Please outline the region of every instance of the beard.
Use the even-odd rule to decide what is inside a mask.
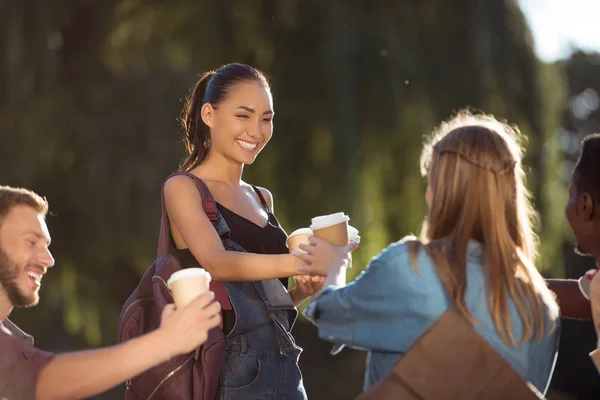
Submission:
[[[0,285],[7,295],[8,298],[13,307],[20,308],[25,308],[34,306],[38,303],[39,299],[37,292],[29,294],[23,292],[18,285],[18,280],[19,276],[25,269],[20,267],[17,263],[10,259],[7,253],[0,247]]]

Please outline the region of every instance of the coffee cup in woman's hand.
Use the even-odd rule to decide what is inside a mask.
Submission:
[[[335,246],[326,240],[313,236],[309,237],[309,244],[300,244],[299,249],[302,251],[292,251],[295,256],[300,258],[311,265],[306,267],[299,267],[298,271],[307,274],[326,276],[330,270],[350,267],[351,258],[350,253],[358,246],[358,242],[352,241],[345,246]]]

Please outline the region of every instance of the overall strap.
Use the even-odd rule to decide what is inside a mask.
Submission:
[[[271,210],[264,197],[262,193],[256,186],[252,185],[251,185],[254,190],[258,196],[261,203],[265,210],[269,213],[271,212]]]

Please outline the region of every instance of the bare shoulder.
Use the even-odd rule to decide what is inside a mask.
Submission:
[[[165,199],[175,198],[183,195],[184,196],[192,195],[196,194],[199,195],[195,182],[189,177],[184,175],[177,175],[169,178],[164,184],[164,191]]]
[[[261,187],[256,186],[259,191],[260,191],[268,205],[271,210],[275,209],[274,208],[274,203],[272,194],[268,189]]]

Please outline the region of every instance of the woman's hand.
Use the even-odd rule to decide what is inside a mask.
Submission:
[[[307,297],[309,297],[315,294],[322,289],[324,281],[324,277],[318,276],[303,275],[294,276],[295,285],[301,293]]]
[[[297,271],[307,274],[314,275],[327,276],[330,270],[337,270],[341,268],[348,268],[351,264],[351,252],[358,247],[359,242],[352,241],[347,245],[343,247],[334,246],[330,242],[312,235],[309,239],[310,244],[299,244],[299,248],[305,252],[293,250],[294,255],[300,258],[311,266],[299,267]]]
[[[298,275],[293,277],[295,284],[295,288],[290,290],[290,294],[295,305],[297,306],[305,300],[318,292],[322,289],[325,279],[324,277],[318,276],[302,275]]]

